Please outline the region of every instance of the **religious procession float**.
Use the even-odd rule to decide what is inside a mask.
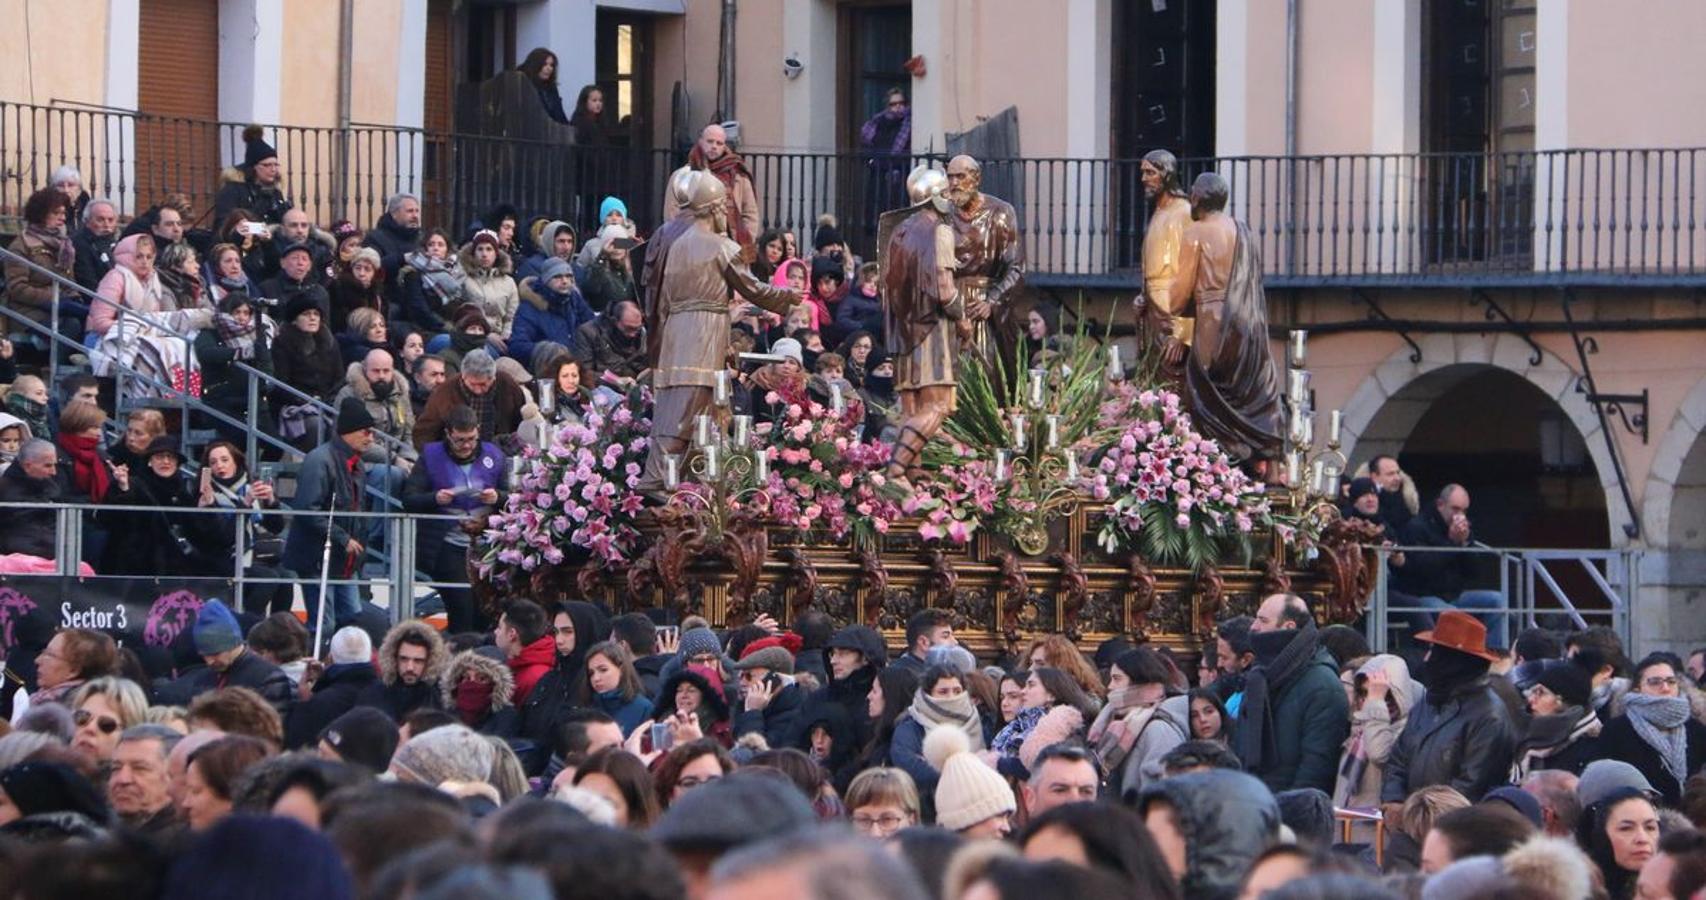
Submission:
[[[1372,586],[1375,535],[1361,522],[1339,518],[1333,502],[1343,466],[1334,413],[1323,450],[1315,447],[1302,333],[1288,345],[1284,398],[1261,316],[1256,393],[1272,413],[1275,446],[1255,449],[1233,434],[1246,459],[1198,422],[1226,420],[1225,394],[1210,396],[1218,369],[1204,353],[1173,354],[1165,337],[1142,341],[1138,360],[1124,360],[1115,344],[1082,328],[1040,353],[984,347],[962,321],[989,318],[998,279],[965,277],[966,254],[938,262],[930,253],[931,228],[960,228],[967,194],[914,172],[911,208],[890,215],[922,215],[923,255],[907,264],[907,221],[897,221],[882,249],[889,341],[897,359],[928,352],[931,327],[962,329],[947,399],[924,388],[910,398],[907,366],[897,364],[902,429],[893,446],[872,435],[867,398],[840,389],[754,388],[754,405],[776,411],[765,418],[730,413],[739,370],[716,372],[686,421],[654,426],[652,410],[679,409],[642,388],[594,405],[579,424],[565,424],[516,462],[514,491],[478,532],[470,560],[477,587],[488,603],[510,594],[599,601],[616,611],[662,606],[730,628],[767,614],[785,625],[813,608],[837,622],[877,626],[898,646],[907,617],[924,608],[948,609],[962,642],[981,655],[1007,651],[1038,634],[1063,633],[1088,647],[1117,635],[1193,650],[1228,615],[1251,612],[1261,596],[1287,590],[1310,596],[1325,621],[1353,621]],[[944,312],[906,337],[905,316],[929,311]],[[938,427],[906,433],[935,402]],[[1231,266],[1231,290],[1250,265],[1250,252]],[[646,483],[648,459],[663,470],[662,489]],[[930,285],[938,264],[961,286]],[[692,191],[672,183],[689,211]],[[680,436],[663,452],[661,431]],[[1148,307],[1166,306],[1149,290]]]

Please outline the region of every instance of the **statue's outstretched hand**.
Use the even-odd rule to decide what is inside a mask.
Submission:
[[[1175,337],[1169,337],[1163,349],[1163,358],[1168,365],[1179,365],[1184,358],[1187,349],[1186,345]]]

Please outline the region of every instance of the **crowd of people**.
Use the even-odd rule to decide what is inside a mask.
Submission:
[[[950,612],[927,608],[909,619],[897,654],[877,631],[808,610],[785,631],[767,617],[724,632],[653,609],[617,615],[591,603],[509,600],[491,631],[444,634],[419,619],[397,623],[378,640],[358,626],[340,628],[319,656],[293,613],[256,617],[209,600],[168,650],[120,647],[99,630],[59,629],[39,649],[20,642],[7,657],[0,740],[0,883],[11,897],[499,898],[1140,898],[1691,898],[1706,890],[1706,651],[1629,660],[1610,630],[1520,632],[1510,652],[1488,649],[1486,628],[1470,614],[1447,609],[1406,654],[1372,654],[1357,630],[1318,624],[1301,596],[1272,594],[1251,615],[1224,620],[1197,665],[1173,650],[1112,638],[1089,654],[1061,635],[1044,635],[986,667],[956,641]]]

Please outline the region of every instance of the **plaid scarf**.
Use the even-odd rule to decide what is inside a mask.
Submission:
[[[255,321],[252,317],[247,325],[239,323],[233,316],[223,312],[217,312],[214,316],[214,323],[222,344],[233,352],[237,359],[246,360],[254,358],[255,350]]]
[[[1631,693],[1625,697],[1625,709],[1630,722],[1638,736],[1658,753],[1668,773],[1681,785],[1688,777],[1686,758],[1687,754],[1685,723],[1690,716],[1690,708],[1686,697],[1663,697],[1645,694]]]

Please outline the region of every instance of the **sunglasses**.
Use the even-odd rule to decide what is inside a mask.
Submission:
[[[110,716],[101,716],[97,718],[95,714],[85,709],[79,709],[72,715],[75,726],[81,728],[93,721],[100,732],[104,735],[111,735],[119,729],[121,723],[116,719]]]

